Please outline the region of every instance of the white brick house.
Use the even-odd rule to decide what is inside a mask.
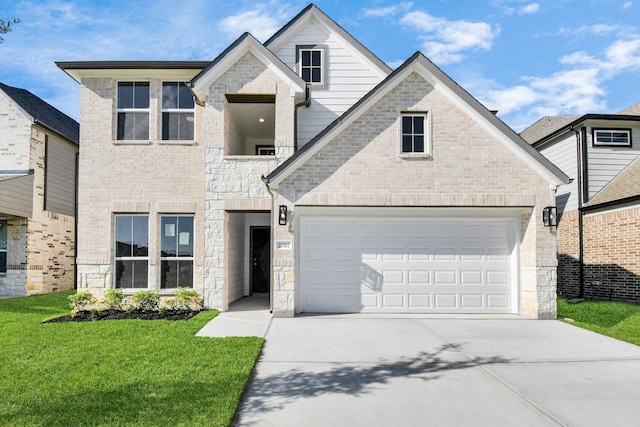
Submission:
[[[0,83],[0,296],[20,296],[74,289],[76,163],[78,148],[78,123],[27,90],[13,87]]]
[[[567,177],[423,56],[417,53],[394,72],[316,7],[311,4],[263,45],[246,33],[211,62],[67,62],[57,64],[82,85],[78,260],[79,286],[98,294],[113,286],[132,290],[149,287],[170,294],[175,286],[191,286],[202,293],[208,306],[226,310],[231,302],[245,295],[268,292],[275,316],[292,316],[299,312],[505,313],[542,318],[555,318],[555,236],[540,222],[542,208],[553,203],[556,189]]]

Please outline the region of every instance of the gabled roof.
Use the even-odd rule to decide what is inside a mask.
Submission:
[[[205,68],[191,80],[191,86],[200,100],[204,102],[204,96],[206,88],[237,62],[247,52],[251,53],[284,80],[290,82],[294,91],[300,93],[304,93],[306,85],[303,79],[299,76],[283,62],[249,33],[245,33],[241,36],[216,58]]]
[[[536,148],[564,133],[572,131],[572,129],[577,127],[587,120],[608,121],[640,121],[640,115],[610,114],[585,114],[587,115],[580,116],[549,133],[537,140],[531,143],[532,146]]]
[[[416,72],[447,97],[453,103],[464,111],[491,134],[538,173],[551,183],[558,185],[568,183],[568,177],[558,168],[534,149],[509,127],[455,82],[420,52],[417,52],[377,86],[304,146],[272,172],[265,178],[266,182],[275,187],[327,144],[336,136],[387,94],[410,74]]]
[[[520,135],[524,140],[531,144],[554,132],[568,124],[576,120],[579,116],[545,116],[533,124],[522,131]]]
[[[640,102],[637,103],[619,112],[619,114],[630,115],[640,115]]]
[[[591,208],[608,206],[625,202],[634,199],[640,198],[640,155],[625,168],[600,190],[595,196],[590,199],[585,208]]]
[[[73,119],[30,92],[24,89],[13,87],[0,83],[0,89],[28,115],[30,120],[67,139],[75,144],[79,144],[79,123]]]
[[[358,51],[384,74],[387,75],[393,70],[332,19],[323,12],[314,4],[310,4],[286,24],[263,44],[272,51],[276,51],[294,34],[311,19],[316,19],[341,37]]]

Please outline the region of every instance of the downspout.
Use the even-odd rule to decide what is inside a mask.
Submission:
[[[74,217],[74,260],[73,264],[74,278],[74,288],[77,292],[78,287],[77,268],[78,242],[78,213],[79,177],[79,151],[75,157],[75,194]]]
[[[273,288],[274,282],[273,278],[274,274],[273,265],[274,247],[273,243],[274,241],[273,236],[274,230],[273,232],[274,227],[270,226],[271,233],[270,240],[270,250],[271,256],[270,269],[270,273],[269,304],[269,313],[273,315],[273,301],[274,295]],[[272,208],[274,196],[271,188],[269,184],[269,180],[262,174],[261,179],[267,188],[267,192],[268,191],[272,198]],[[273,224],[273,208],[271,211],[272,215],[271,216],[272,226]]]
[[[304,105],[307,109],[311,104],[311,84],[306,82],[305,89],[305,100],[299,103],[295,104],[294,109],[294,152],[298,151],[298,109]],[[267,184],[267,181],[264,182]]]
[[[579,293],[577,298],[584,298],[584,242],[583,219],[583,144],[581,132],[572,128],[570,129],[576,134],[577,156],[577,164],[578,208],[578,221],[579,243]]]

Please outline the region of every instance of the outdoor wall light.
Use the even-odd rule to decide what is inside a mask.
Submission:
[[[543,222],[544,226],[549,227],[553,227],[557,226],[557,208],[554,206],[548,206],[543,209]]]
[[[278,219],[279,225],[286,225],[287,221],[287,206],[285,205],[280,205],[279,210],[279,215]]]

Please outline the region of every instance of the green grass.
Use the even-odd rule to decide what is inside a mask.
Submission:
[[[206,338],[193,336],[199,329],[216,315],[216,311],[204,311],[188,321],[159,321],[126,320],[74,323],[40,323],[45,319],[69,313],[68,296],[71,292],[57,294],[0,300],[0,425],[5,426],[125,426],[184,426],[191,425],[228,426],[233,417],[263,344],[261,338]]]
[[[636,305],[614,302],[592,301],[586,301],[575,304],[569,304],[565,298],[559,298],[557,302],[558,306],[558,315],[575,320],[571,324],[633,344],[640,345],[640,305]]]

